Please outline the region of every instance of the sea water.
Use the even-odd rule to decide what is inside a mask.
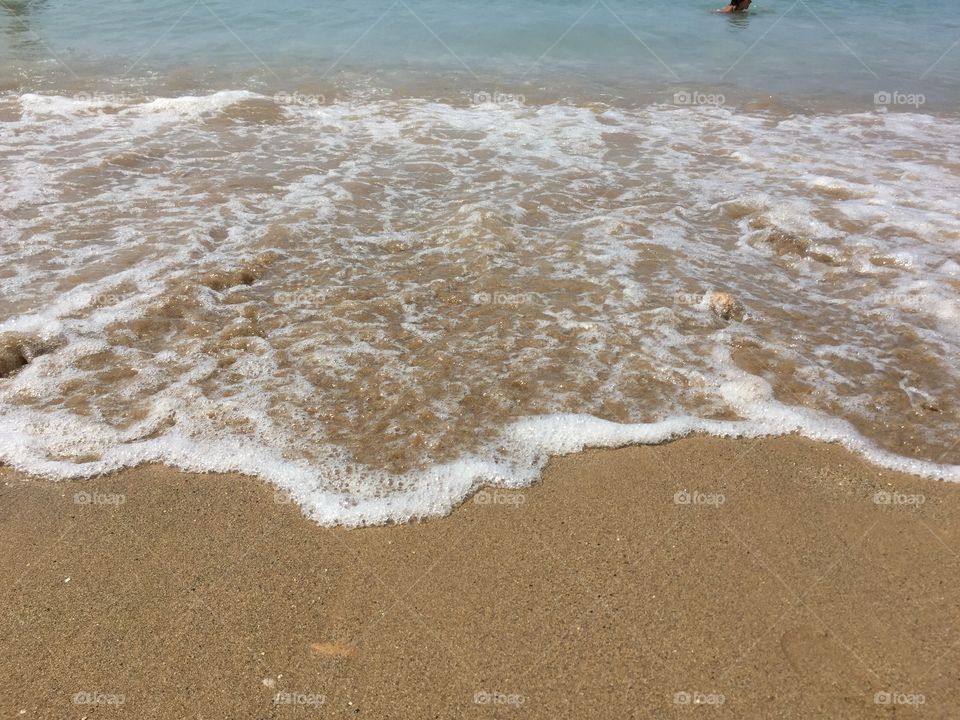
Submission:
[[[792,433],[842,443],[880,465],[945,480],[960,480],[960,361],[960,24],[946,1],[906,9],[891,2],[754,2],[748,15],[717,15],[715,3],[429,2],[16,2],[5,0],[0,18],[0,461],[48,478],[85,477],[149,461],[195,471],[239,471],[269,479],[323,524],[367,524],[444,514],[482,483],[514,487],[534,481],[549,456],[590,447],[655,442],[692,433],[747,437]]]
[[[357,2],[309,2],[305,0],[164,0],[148,3],[132,0],[5,0],[0,16],[0,79],[14,79],[30,87],[60,89],[69,82],[90,81],[93,90],[103,91],[107,83],[147,89],[165,82],[193,83],[215,89],[234,89],[229,82],[283,91],[295,83],[342,79],[347,76],[404,84],[416,78],[454,82],[462,90],[491,91],[477,82],[502,82],[511,86],[503,92],[542,91],[555,99],[564,91],[594,99],[606,93],[626,99],[675,85],[727,86],[780,95],[824,97],[871,103],[876,93],[922,94],[930,105],[954,110],[960,86],[960,13],[952,0],[905,4],[894,0],[755,0],[748,14],[715,15],[723,0],[656,2],[649,0],[541,0],[470,2],[463,0],[361,0]]]

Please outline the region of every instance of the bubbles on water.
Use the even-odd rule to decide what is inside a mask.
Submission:
[[[4,190],[3,301],[10,310],[0,329],[0,458],[20,468],[56,477],[87,475],[150,460],[198,470],[238,470],[269,478],[320,522],[377,522],[443,513],[480,483],[515,486],[532,481],[550,453],[667,438],[690,432],[751,435],[792,431],[842,442],[889,466],[954,478],[945,440],[956,435],[957,269],[950,244],[960,233],[953,206],[960,182],[946,164],[922,159],[957,123],[858,116],[776,117],[717,108],[653,106],[635,110],[485,101],[464,108],[422,101],[279,102],[243,91],[202,97],[140,98],[105,111],[102,98],[19,97],[23,118],[0,135],[0,155],[19,158],[0,178]],[[41,354],[31,342],[57,337]],[[910,423],[909,438],[893,425]]]

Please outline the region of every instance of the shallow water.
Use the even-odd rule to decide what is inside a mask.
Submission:
[[[622,57],[600,39],[605,25],[582,21],[588,36],[523,78],[540,36],[498,47],[480,31],[509,30],[505,7],[423,12],[459,42],[455,55],[475,59],[470,47],[492,48],[479,66],[493,81],[476,90],[465,69],[443,64],[419,43],[382,41],[353,59],[349,72],[326,74],[322,63],[375,7],[324,16],[316,43],[307,29],[319,11],[253,12],[259,4],[208,5],[260,29],[251,48],[270,67],[296,67],[297,83],[265,80],[227,50],[232,32],[213,37],[185,17],[170,36],[175,47],[140,60],[136,83],[101,68],[135,56],[155,27],[139,3],[91,3],[81,18],[50,2],[5,17],[6,34],[23,42],[0,53],[13,86],[0,102],[0,460],[47,477],[85,476],[152,460],[194,470],[239,470],[272,479],[321,523],[370,523],[443,513],[482,482],[514,486],[534,480],[548,455],[594,445],[652,442],[691,432],[749,436],[789,432],[842,442],[881,464],[951,481],[960,479],[957,411],[960,332],[960,116],[926,107],[855,107],[861,79],[844,75],[818,51],[804,73],[822,82],[822,93],[763,68],[736,86],[660,85],[661,79],[606,73]],[[690,48],[692,78],[742,33],[770,35],[786,22],[797,42],[805,36],[781,4],[757,2],[758,12],[733,21],[688,7],[666,18],[637,5],[628,11],[701,36]],[[927,77],[927,91],[955,98],[956,61],[947,57]],[[540,33],[579,7],[542,3],[522,15]],[[35,35],[80,73],[61,77],[26,38]],[[900,21],[881,4],[860,40]],[[163,58],[188,57],[200,73],[167,66]],[[509,78],[531,84],[529,94],[501,91]],[[755,92],[769,80],[779,87],[773,97]],[[786,65],[792,44],[771,51]],[[155,12],[184,11],[173,2]]]
[[[174,93],[245,88],[272,94],[308,83],[366,83],[403,87],[413,81],[450,83],[450,91],[462,94],[489,93],[616,98],[626,102],[654,91],[716,92],[717,88],[813,99],[826,97],[872,110],[875,93],[902,94],[905,101],[922,96],[926,107],[955,110],[960,92],[960,17],[952,0],[932,0],[907,6],[894,0],[757,0],[748,14],[716,16],[721,0],[684,2],[539,0],[476,2],[461,0],[365,0],[351,3],[244,0],[164,0],[148,3],[131,0],[6,0],[0,8],[0,81],[26,89],[110,92],[120,88],[151,92],[161,87]]]

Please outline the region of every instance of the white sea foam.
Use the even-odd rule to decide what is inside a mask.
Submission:
[[[195,118],[222,110],[239,102],[261,98],[263,97],[248,91],[222,91],[206,96],[195,96],[163,97],[154,99],[145,103],[127,108],[124,112],[141,114],[148,113],[166,113]]]
[[[305,513],[322,524],[365,525],[407,521],[446,514],[482,485],[518,488],[534,482],[549,456],[579,452],[583,449],[659,443],[696,434],[733,438],[762,438],[794,433],[819,441],[838,443],[882,467],[935,479],[960,483],[960,467],[901,457],[876,447],[843,421],[757,399],[756,389],[748,383],[730,383],[723,391],[736,399],[740,409],[749,409],[753,419],[742,421],[712,421],[683,415],[651,423],[619,424],[587,415],[552,415],[524,419],[506,428],[499,443],[515,453],[509,462],[492,461],[473,455],[402,477],[405,491],[380,495],[375,490],[388,478],[382,473],[370,470],[352,493],[334,492],[317,487],[317,475],[335,476],[351,474],[350,466],[331,457],[331,462],[319,467],[279,457],[268,448],[242,442],[211,439],[200,442],[176,435],[150,440],[130,440],[105,431],[99,433],[64,422],[54,421],[29,430],[73,438],[80,434],[98,444],[110,446],[99,461],[83,464],[45,459],[47,445],[33,442],[37,436],[24,433],[14,418],[0,418],[0,459],[20,470],[53,479],[84,478],[144,463],[162,463],[193,472],[239,472],[268,479],[302,507]]]
[[[956,438],[960,334],[956,152],[940,150],[943,137],[960,129],[955,119],[880,115],[770,117],[719,108],[595,109],[565,105],[486,104],[467,108],[422,101],[359,101],[284,107],[285,121],[274,125],[206,123],[236,103],[270,101],[249,92],[222,92],[211,96],[128,100],[15,97],[22,119],[0,125],[0,157],[16,157],[0,174],[3,199],[0,339],[30,362],[0,382],[0,460],[29,473],[60,479],[85,477],[151,461],[195,471],[239,471],[271,480],[321,523],[367,524],[444,514],[480,485],[522,486],[535,480],[549,456],[590,447],[653,443],[695,433],[751,438],[790,433],[841,444],[881,466],[950,481],[960,480],[959,466],[938,460]],[[743,307],[742,317],[718,318],[705,298],[709,291],[730,292]],[[423,449],[403,471],[388,468],[390,451],[408,452],[415,439]],[[906,451],[884,426],[906,424],[922,449]]]

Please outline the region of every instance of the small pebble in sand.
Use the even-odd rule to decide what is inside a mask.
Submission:
[[[319,656],[338,657],[349,657],[355,652],[353,647],[337,643],[314,643],[310,645],[311,654]]]
[[[710,292],[705,295],[704,299],[707,305],[714,314],[718,317],[725,320],[735,319],[739,320],[742,317],[743,309],[742,305],[731,294],[724,292]]]
[[[0,377],[6,377],[12,374],[28,363],[28,359],[20,348],[14,345],[6,347],[0,347]]]

